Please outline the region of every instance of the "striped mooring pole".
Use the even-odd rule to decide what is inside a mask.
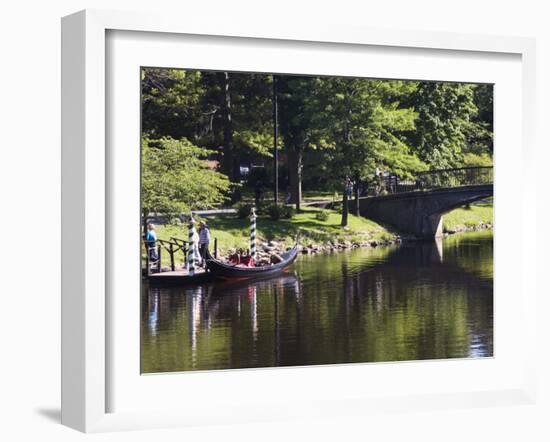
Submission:
[[[251,211],[250,219],[251,223],[250,232],[250,253],[253,259],[256,260],[256,219],[255,208],[252,208]]]
[[[195,261],[194,238],[196,234],[195,227],[195,221],[191,213],[189,224],[189,237],[188,239],[189,243],[188,266],[188,272],[189,276],[194,276],[195,272]]]

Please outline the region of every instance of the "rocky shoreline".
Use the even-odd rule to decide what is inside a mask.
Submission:
[[[331,253],[351,250],[358,248],[373,248],[381,246],[386,246],[400,243],[405,240],[402,236],[397,235],[390,239],[369,240],[360,242],[347,240],[324,243],[304,245],[298,245],[298,252],[305,255],[312,255],[324,253]],[[284,253],[286,250],[282,242],[276,241],[268,241],[261,244],[258,251],[258,260],[260,264],[265,263],[270,263],[270,255]]]
[[[298,252],[305,255],[314,255],[324,253],[332,253],[351,250],[358,248],[373,248],[398,244],[405,242],[413,242],[418,240],[415,237],[406,235],[395,235],[391,238],[385,239],[375,239],[363,241],[352,241],[348,240],[340,241],[330,241],[326,243],[313,243],[306,245],[298,245]],[[260,264],[269,264],[272,255],[284,253],[286,249],[283,242],[274,240],[261,243],[258,248],[258,260]],[[481,223],[477,225],[461,225],[446,229],[443,236],[447,236],[470,231],[490,230],[494,227],[491,223]]]
[[[494,228],[492,223],[480,223],[476,225],[462,225],[454,226],[451,228],[444,229],[444,234],[445,236],[472,231],[490,230]]]

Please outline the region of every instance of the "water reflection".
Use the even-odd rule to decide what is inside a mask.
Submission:
[[[150,295],[148,301],[148,320],[147,322],[150,334],[153,336],[155,336],[157,332],[158,322],[158,314],[159,304],[160,290],[157,288],[150,288]]]
[[[445,239],[444,243],[424,243],[364,250],[329,255],[301,257],[288,273],[276,278],[256,281],[216,283],[191,287],[154,289],[144,286],[142,328],[142,372],[152,372],[378,361],[491,356],[493,351],[492,236],[488,233],[462,235]]]

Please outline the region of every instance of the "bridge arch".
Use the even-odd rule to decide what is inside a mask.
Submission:
[[[403,192],[380,196],[361,198],[359,208],[361,215],[377,221],[393,225],[400,230],[425,239],[443,236],[442,223],[442,215],[456,208],[493,196],[493,183],[434,189],[432,190]]]

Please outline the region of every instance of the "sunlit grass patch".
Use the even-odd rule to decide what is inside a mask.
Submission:
[[[257,235],[260,242],[272,240],[280,241],[289,246],[293,244],[299,232],[301,244],[321,243],[349,241],[359,241],[388,239],[394,236],[392,232],[383,226],[368,219],[350,214],[348,218],[348,226],[345,228],[341,226],[341,214],[333,210],[312,208],[303,208],[301,213],[296,214],[290,219],[282,219],[275,221],[266,216],[260,216],[257,220]],[[249,234],[250,224],[248,219],[240,219],[235,216],[225,216],[207,219],[212,238],[217,238],[219,250],[223,252],[240,247],[249,248]],[[156,228],[159,239],[168,239],[172,237],[186,239],[188,235],[186,223],[179,225],[160,225]],[[318,219],[317,214],[322,210],[329,214],[327,219]]]
[[[443,216],[443,226],[444,230],[455,230],[461,227],[473,227],[480,224],[484,224],[493,223],[493,204],[478,204],[456,209],[448,213]]]

